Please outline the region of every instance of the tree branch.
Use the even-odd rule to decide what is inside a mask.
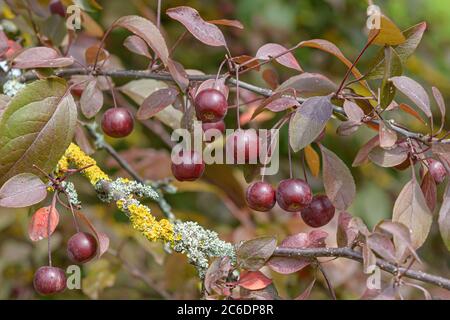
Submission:
[[[311,248],[305,249],[283,248],[278,247],[275,251],[273,255],[278,257],[305,258],[334,257],[340,257],[362,262],[363,260],[362,254],[349,248]],[[450,279],[430,274],[420,271],[416,271],[401,267],[398,267],[394,264],[382,259],[377,259],[377,266],[381,269],[391,274],[396,275],[401,274],[406,277],[424,282],[438,286],[448,290],[450,290]]]

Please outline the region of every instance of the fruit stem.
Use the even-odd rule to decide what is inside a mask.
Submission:
[[[115,92],[113,87],[111,79],[108,77],[106,77],[108,82],[108,85],[110,89],[113,100],[114,106],[116,108],[118,107],[117,104]]]
[[[236,76],[236,106],[237,124],[237,128],[239,129],[241,128],[240,121],[240,114],[239,110],[240,106],[240,93],[239,70],[239,65],[235,64]]]
[[[302,155],[302,167],[304,175],[304,180],[305,178],[306,183],[308,183],[308,179],[306,170],[305,157],[305,153],[303,150]]]
[[[52,267],[52,263],[51,244],[51,217],[54,209],[56,205],[57,196],[57,192],[55,192],[53,196],[52,201],[49,212],[48,216],[47,227],[47,239],[48,259],[48,263],[50,267]]]

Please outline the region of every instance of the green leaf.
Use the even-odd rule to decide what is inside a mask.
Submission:
[[[375,41],[374,39],[373,44],[384,46],[387,45],[398,45],[404,43],[406,40],[404,36],[400,30],[388,17],[382,15],[380,16],[381,22],[380,31],[377,35],[376,33],[378,29],[374,29],[370,30],[369,35],[369,39],[376,35]]]
[[[76,126],[77,110],[73,97],[69,94],[65,81],[58,78],[52,78],[47,80],[38,80],[28,85],[13,98],[8,105],[0,121],[0,186],[14,175],[26,172],[34,172],[33,164],[47,172],[52,171],[72,140]]]

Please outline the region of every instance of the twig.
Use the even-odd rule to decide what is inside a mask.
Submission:
[[[362,254],[349,248],[313,248],[305,249],[283,248],[277,248],[272,256],[285,257],[311,258],[326,257],[340,257],[362,262],[363,260]],[[399,267],[383,259],[377,259],[376,263],[379,268],[391,274],[395,275],[401,272],[402,276],[417,280],[438,286],[448,290],[450,290],[450,279],[430,274],[420,271],[408,270],[407,268]]]

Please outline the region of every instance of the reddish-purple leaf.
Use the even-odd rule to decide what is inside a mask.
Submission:
[[[167,66],[168,66],[169,72],[170,73],[177,84],[183,92],[186,90],[189,85],[189,81],[188,76],[184,68],[181,64],[176,61],[169,59]]]
[[[399,90],[404,94],[412,101],[425,113],[428,118],[432,117],[429,98],[428,94],[422,86],[414,80],[405,76],[394,77],[390,78],[390,79],[398,90]]]
[[[333,109],[329,96],[313,97],[306,100],[297,110],[291,119],[289,124],[290,144],[295,153],[297,152],[311,143],[318,137],[325,127],[327,122],[331,118]]]
[[[382,258],[388,261],[392,262],[396,262],[395,249],[393,244],[390,238],[384,234],[375,232],[371,234],[366,238],[367,244],[370,248],[372,250],[378,255]]]
[[[244,28],[243,24],[240,21],[236,20],[222,19],[218,19],[216,20],[210,20],[207,22],[217,25],[221,25],[238,28],[239,29],[244,29]]]
[[[298,95],[305,97],[320,96],[325,96],[335,92],[337,90],[337,86],[330,80],[326,77],[320,74],[310,73],[302,73],[304,74],[297,75],[290,78],[284,82],[277,88],[277,92],[285,91],[287,89],[295,89]]]
[[[263,60],[269,60],[273,58],[279,63],[289,68],[294,69],[298,71],[303,71],[301,67],[296,59],[292,53],[288,51],[288,49],[278,44],[273,43],[269,43],[264,45],[258,50],[256,54],[256,58]]]
[[[80,107],[83,114],[88,119],[93,117],[99,112],[103,105],[103,95],[102,91],[98,88],[97,81],[95,78],[88,83],[81,96],[80,101]]]
[[[278,75],[273,69],[265,69],[262,73],[262,77],[267,84],[268,84],[270,88],[274,90],[275,89],[279,86],[279,82]]]
[[[54,232],[59,222],[59,214],[56,208],[51,206],[43,207],[39,209],[35,212],[31,218],[28,229],[29,238],[33,241],[38,241],[48,237],[49,215],[51,210],[50,221],[50,236]]]
[[[346,114],[349,120],[356,122],[361,122],[362,118],[364,117],[364,113],[362,109],[355,103],[351,101],[345,99],[343,107]]]
[[[339,210],[346,210],[351,204],[355,198],[356,190],[354,179],[350,171],[342,160],[335,154],[320,144],[320,146],[322,152],[323,170],[323,182],[326,193],[333,205]]]
[[[397,141],[397,136],[396,132],[386,126],[386,125],[382,120],[379,125],[379,131],[380,147],[385,149],[393,147]]]
[[[151,49],[155,52],[157,56],[161,59],[165,66],[168,66],[169,60],[169,52],[165,41],[161,33],[157,27],[153,23],[146,19],[139,16],[135,16],[125,16],[118,19],[114,24],[114,26],[126,28],[127,29],[144,40]]]
[[[267,109],[274,112],[281,112],[293,107],[300,107],[300,104],[295,98],[291,97],[281,97],[269,103],[264,107]]]
[[[134,53],[144,56],[148,58],[152,58],[151,54],[150,54],[148,46],[146,42],[140,37],[135,35],[130,35],[132,36],[127,37],[124,42],[124,46],[129,50]]]
[[[350,223],[353,218],[349,213],[345,212],[340,212],[338,219],[338,225],[336,237],[338,246],[343,247],[351,246],[358,236],[359,232],[354,226]]]
[[[259,271],[252,271],[248,272],[244,272],[242,273],[238,282],[238,285],[246,289],[251,290],[260,290],[265,288],[272,283],[272,280]]]
[[[369,140],[358,152],[353,162],[352,166],[355,167],[359,166],[366,162],[368,159],[369,154],[375,147],[379,146],[379,139],[378,135]]]
[[[110,242],[108,237],[105,233],[101,232],[98,232],[96,228],[95,227],[85,215],[79,211],[75,211],[76,217],[84,223],[85,223],[87,227],[91,230],[95,237],[98,243],[97,258],[99,258],[108,250],[109,246],[109,242]]]
[[[260,269],[272,255],[275,249],[277,243],[275,238],[271,237],[263,237],[254,239],[243,242],[239,247],[236,254],[237,256],[238,264],[243,268],[250,271],[256,271]]]
[[[74,138],[76,143],[81,149],[83,152],[89,155],[93,154],[95,151],[91,143],[88,138],[86,133],[83,128],[82,125],[77,123],[77,125],[75,129],[75,134]]]
[[[47,194],[47,186],[35,175],[28,173],[23,173],[13,177],[6,181],[0,189],[0,207],[18,208],[31,206],[40,202],[46,198]]]
[[[450,189],[449,185],[447,185],[443,198],[443,202],[441,208],[439,212],[439,216],[438,220],[440,233],[445,245],[450,252]]]
[[[156,114],[170,105],[174,103],[177,98],[178,94],[178,90],[172,87],[169,87],[158,90],[154,92],[144,100],[142,104],[137,112],[136,117],[140,120],[146,120],[150,118]]]
[[[279,248],[314,248],[325,247],[325,238],[329,235],[325,232],[320,230],[313,230],[309,234],[301,233],[288,237],[282,241]],[[294,258],[282,257],[272,257],[267,264],[271,269],[279,273],[284,274],[289,274],[297,272],[310,264],[313,260],[306,258],[298,257]]]
[[[361,122],[357,122],[350,120],[348,121],[346,121],[340,124],[336,131],[337,134],[341,136],[348,136],[356,132],[362,124]]]
[[[61,57],[56,50],[46,47],[34,47],[25,50],[17,55],[12,62],[14,68],[24,69],[43,68],[55,68],[66,67],[72,65],[75,60],[71,57]]]
[[[202,19],[197,10],[186,6],[178,6],[180,7],[171,8],[166,11],[167,15],[173,19],[178,21],[184,25],[192,35],[200,41],[208,45],[213,46],[226,46],[226,42],[224,37],[221,31],[217,26]]]
[[[393,167],[398,165],[402,163],[408,159],[408,150],[402,147],[397,145],[397,146],[391,149],[384,149],[378,146],[372,149],[372,150],[369,154],[369,159],[374,163],[379,166],[384,167]]]
[[[433,212],[436,206],[437,198],[437,188],[436,183],[434,179],[428,171],[423,178],[421,185],[421,189],[424,195],[427,204],[430,209],[431,212]]]
[[[4,55],[7,52],[9,48],[8,39],[5,33],[1,30],[0,31],[0,57]]]
[[[442,94],[438,88],[434,87],[432,87],[433,95],[436,102],[440,111],[441,115],[441,127],[440,129],[442,130],[445,123],[446,107],[444,99]]]

